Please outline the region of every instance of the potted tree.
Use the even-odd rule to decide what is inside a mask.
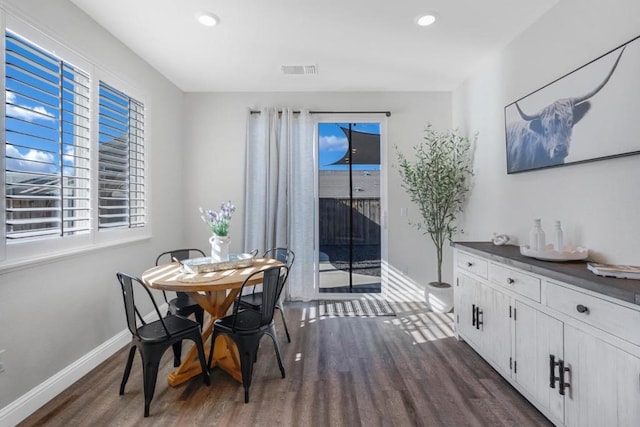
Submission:
[[[411,201],[418,206],[422,219],[419,223],[409,223],[429,235],[436,248],[437,266],[437,281],[429,283],[425,288],[425,296],[433,311],[447,312],[451,310],[453,303],[451,285],[442,281],[443,247],[446,241],[450,242],[456,230],[455,222],[457,215],[462,209],[470,189],[470,179],[473,174],[472,142],[469,138],[459,135],[458,130],[436,131],[429,123],[425,129],[424,141],[414,147],[414,156],[410,161],[396,148],[400,173],[403,183],[402,187],[407,191]]]

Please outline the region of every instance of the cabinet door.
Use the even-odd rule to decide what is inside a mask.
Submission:
[[[481,313],[479,317],[482,323],[481,328],[483,332],[482,340],[486,357],[493,362],[494,366],[506,377],[510,376],[511,340],[511,323],[509,320],[509,306],[510,300],[508,296],[498,291],[486,286],[481,286],[480,309]]]
[[[611,369],[616,373],[616,395],[618,420],[617,424],[620,426],[640,426],[640,358],[617,349],[615,358],[617,366]]]
[[[565,362],[570,370],[569,381],[570,387],[565,398],[565,425],[570,426],[640,426],[640,359],[578,329],[565,325]]]
[[[509,376],[509,361],[511,349],[511,337],[509,317],[509,297],[502,293],[493,289],[470,277],[460,274],[456,285],[457,299],[457,324],[458,330],[477,350],[481,355],[499,369],[503,375]]]
[[[551,388],[550,375],[559,376],[558,369],[555,365],[552,373],[550,365],[550,355],[554,356],[555,361],[564,360],[563,351],[563,323],[517,300],[514,305],[514,344],[513,357],[515,362],[512,377],[529,395],[533,399],[540,405],[549,411],[557,421],[562,422],[564,415],[564,397],[560,395],[557,381],[554,382],[554,388]]]
[[[476,280],[464,275],[459,275],[456,284],[456,323],[458,333],[463,335],[464,338],[478,348],[481,343],[480,330],[476,327],[473,313],[473,308],[479,306],[480,302],[480,290],[483,285]]]

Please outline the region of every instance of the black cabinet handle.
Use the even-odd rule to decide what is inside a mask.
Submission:
[[[515,283],[515,280],[509,277],[508,279],[507,277],[507,282],[508,284],[512,284]]]
[[[559,378],[561,377],[556,377],[555,374],[555,367],[559,365],[561,363],[555,361],[555,356],[550,354],[549,357],[549,387],[551,388],[555,388],[555,382],[561,379]]]
[[[561,395],[565,395],[565,389],[570,387],[570,384],[567,382],[565,382],[565,373],[568,373],[570,370],[570,368],[564,366],[564,362],[563,360],[559,360],[559,394]]]
[[[475,326],[476,324],[476,308],[475,304],[472,304],[472,326]]]
[[[470,267],[474,266],[473,265],[473,263],[471,262],[467,262],[467,266]]]
[[[480,319],[480,316],[483,315],[483,311],[478,307],[476,307],[476,329],[480,330],[480,325],[484,324],[483,323]]]
[[[578,304],[576,307],[577,311],[580,313],[587,313],[589,311],[588,307],[581,304]]]

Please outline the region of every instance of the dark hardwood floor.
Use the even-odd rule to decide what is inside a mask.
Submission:
[[[126,360],[127,350],[121,350],[24,421],[21,426],[263,426],[545,426],[552,425],[467,345],[452,337],[451,317],[426,312],[422,304],[394,304],[397,317],[355,318],[316,318],[316,303],[293,303],[285,306],[292,342],[287,344],[280,319],[276,318],[287,378],[281,379],[272,344],[267,336],[262,341],[250,391],[250,403],[244,404],[243,387],[224,372],[213,369],[210,387],[206,387],[199,376],[178,387],[168,387],[165,378],[172,369],[172,354],[169,349],[164,356],[149,417],[143,419],[143,395],[140,358],[137,354],[125,395],[119,396],[118,391]]]

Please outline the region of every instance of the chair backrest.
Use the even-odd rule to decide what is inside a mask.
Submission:
[[[285,248],[277,247],[279,248],[273,248],[266,251],[263,255],[264,258],[276,259],[277,260],[284,263],[288,268],[291,268],[294,262],[295,258],[295,254],[291,249]]]
[[[275,307],[286,281],[288,276],[289,268],[285,266],[274,266],[263,270],[254,272],[244,280],[240,292],[240,296],[246,285],[257,275],[263,275],[262,282],[262,303],[260,306],[260,326],[264,326],[270,324],[273,318]],[[237,304],[234,313],[236,316],[241,305]],[[235,330],[235,320],[232,326]]]
[[[174,258],[180,261],[191,258],[196,257],[204,257],[205,255],[203,251],[199,249],[192,248],[188,249],[177,249],[161,253],[156,259],[155,265],[157,266],[161,264],[174,262]],[[177,297],[180,299],[186,299],[188,295],[183,292],[176,292]],[[167,296],[165,291],[163,291],[163,296],[166,302],[168,302]]]
[[[168,337],[170,335],[168,330],[156,303],[150,291],[139,278],[118,271],[117,276],[118,280],[121,286],[128,328],[133,335],[139,337],[138,332],[138,320],[142,326],[146,324],[146,323],[140,314],[135,303],[135,298],[134,294],[133,283],[136,283],[145,290],[152,303],[157,314]]]
[[[195,249],[177,249],[161,253],[157,258],[155,263],[156,267],[162,263],[172,263],[174,258],[180,261],[191,258],[196,257],[206,257],[203,251],[199,249]]]

